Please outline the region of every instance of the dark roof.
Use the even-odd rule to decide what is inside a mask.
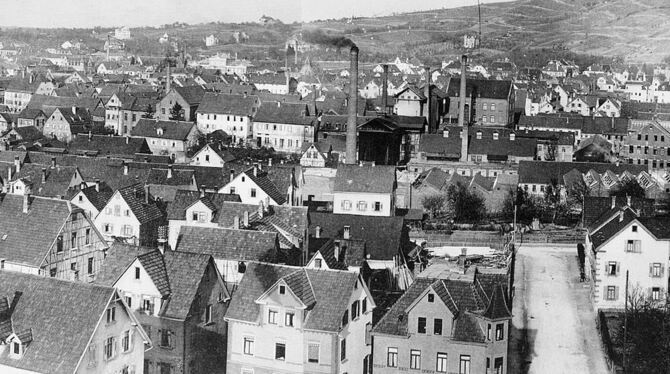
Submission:
[[[343,241],[343,226],[350,226],[350,242],[352,246],[363,244],[359,252],[348,251],[346,255],[348,265],[359,266],[369,255],[371,260],[391,260],[407,247],[405,227],[402,217],[382,217],[326,213],[310,212],[310,223],[309,236],[314,238],[316,226],[321,227],[321,238],[333,238]]]
[[[270,171],[266,170],[256,170],[256,174],[254,174],[254,166],[244,171],[247,177],[252,181],[260,188],[271,198],[279,205],[285,204],[286,200],[286,196],[288,192],[288,189],[280,190],[276,184],[269,178]]]
[[[254,108],[259,97],[254,96],[222,94],[206,92],[197,111],[199,113],[228,114],[246,116],[250,117],[254,115],[253,107]]]
[[[354,285],[357,280],[357,274],[352,272],[329,270],[319,270],[269,264],[251,263],[247,268],[236,292],[233,296],[225,318],[256,323],[260,322],[260,307],[255,301],[280,280],[286,282],[288,286],[303,302],[309,306],[303,328],[307,330],[330,331],[340,331],[343,316],[348,307],[348,303],[342,300],[349,300],[354,289]]]
[[[104,181],[101,181],[98,187],[95,185],[89,186],[81,190],[81,191],[86,197],[93,206],[99,211],[104,208],[104,207],[109,200],[113,194],[112,188],[107,185]]]
[[[337,169],[333,192],[352,192],[375,193],[392,193],[396,186],[395,166],[377,165],[373,166],[367,165],[350,165],[340,164]]]
[[[575,169],[584,175],[592,169],[598,173],[601,174],[609,170],[618,175],[626,171],[637,176],[640,172],[648,170],[646,165],[640,165],[626,164],[622,163],[618,165],[614,164],[582,162],[567,162],[545,161],[519,161],[519,183],[540,184],[550,184],[553,178],[557,179],[561,185],[563,176],[573,169]]]
[[[245,261],[275,261],[278,244],[277,234],[273,232],[266,232],[246,230],[189,226],[183,226],[180,231],[176,247],[177,251],[191,252],[211,255],[216,259],[223,259]]]
[[[476,96],[491,99],[498,99],[507,100],[511,94],[512,88],[512,81],[506,80],[478,79],[468,78],[466,80],[466,96],[471,98],[473,90]],[[447,96],[452,97],[457,97],[460,92],[460,77],[452,77],[449,82],[449,85],[447,91]]]
[[[619,212],[612,212],[614,213],[607,218],[610,220],[597,231],[590,233],[590,235],[592,246],[592,251],[596,252],[598,248],[631,222],[637,218],[636,214],[629,209],[623,209],[621,217]]]
[[[147,153],[150,151],[146,140],[142,138],[135,138],[120,136],[112,136],[77,134],[68,145],[69,152],[73,154],[85,154],[91,156],[121,156],[125,158],[131,158],[138,153]]]
[[[46,116],[42,110],[38,108],[25,108],[19,113],[19,117],[17,118],[26,119],[34,119],[40,116]]]
[[[58,165],[55,167],[30,163],[22,164],[19,172],[14,174],[12,178],[14,181],[20,179],[32,185],[31,193],[37,196],[52,197],[63,197],[68,196],[71,183],[76,172],[77,168],[73,166],[64,166]],[[43,184],[43,177],[44,173],[46,176]]]
[[[135,246],[117,242],[113,242],[107,251],[105,259],[95,279],[95,283],[112,287],[135,260],[138,256],[155,250],[151,248]]]
[[[206,255],[194,253],[171,251],[166,251],[164,256],[165,270],[169,279],[171,293],[167,302],[162,308],[161,315],[181,319],[185,319],[189,316],[191,307],[196,298],[196,294],[207,269],[207,265],[215,268],[211,255]]]
[[[88,344],[115,292],[113,288],[79,282],[70,282],[47,277],[4,271],[0,271],[0,294],[9,298],[17,298],[16,306],[11,315],[12,329],[30,341],[21,359],[10,358],[6,353],[0,355],[0,364],[33,372],[60,374],[74,373],[87,349]],[[14,292],[21,292],[20,296]]]
[[[507,302],[507,298],[503,289],[502,284],[497,284],[491,296],[491,300],[488,305],[486,309],[482,314],[482,316],[491,320],[495,320],[499,319],[508,318],[512,316]]]
[[[169,166],[166,168],[152,168],[147,177],[146,184],[156,185],[177,186],[188,186],[195,187],[195,173],[193,170],[185,169],[175,169]]]
[[[200,104],[205,93],[205,89],[198,85],[192,85],[194,86],[174,87],[174,91],[182,97],[185,101],[191,105],[196,105]]]
[[[284,124],[310,126],[316,121],[316,117],[311,116],[307,116],[308,112],[305,104],[292,104],[284,103],[279,105],[274,103],[270,103],[266,102],[259,108],[257,113],[254,117],[254,122],[259,122],[279,124]]]
[[[178,190],[173,201],[168,205],[167,212],[167,220],[186,220],[186,210],[197,201],[202,200],[206,200],[216,209],[214,219],[227,217],[219,213],[223,206],[228,206],[223,202],[241,202],[240,195],[234,194],[204,193],[206,194],[202,198],[200,191]]]
[[[442,157],[453,158],[460,158],[461,152],[461,139],[459,135],[461,129],[459,128],[457,133],[453,133],[453,131],[449,131],[449,135],[445,138],[443,134],[422,134],[419,145],[419,151],[424,152],[430,155],[438,155]]]
[[[598,219],[612,209],[612,199],[615,199],[615,203],[614,208],[617,209],[629,204],[626,196],[618,195],[619,196],[606,197],[586,196],[584,199],[584,223],[586,227],[588,227],[595,223]],[[630,200],[632,209],[641,209],[641,215],[645,216],[653,214],[654,210],[654,201],[655,200],[637,197],[631,197]]]
[[[193,129],[195,125],[193,122],[181,121],[165,121],[154,119],[140,119],[131,131],[131,135],[135,137],[143,137],[167,139],[185,141]]]
[[[657,238],[655,239],[664,240],[670,239],[670,218],[666,217],[641,217],[637,220]]]
[[[145,190],[141,184],[135,184],[122,188],[117,191],[128,205],[130,209],[139,222],[143,224],[156,220],[162,220],[164,216],[151,195],[149,197],[149,203],[145,205]]]
[[[548,114],[532,116],[522,115],[519,120],[519,126],[529,127],[542,129],[545,128],[558,128],[575,130],[580,130],[586,134],[627,134],[629,120],[626,118],[590,117],[586,116],[573,115],[566,113]]]

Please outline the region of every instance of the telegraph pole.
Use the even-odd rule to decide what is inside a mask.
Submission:
[[[626,271],[625,292],[625,301],[624,322],[624,326],[623,349],[623,357],[622,361],[624,372],[626,371],[627,363],[627,339],[628,333],[627,326],[628,304],[628,294],[629,274],[629,270]]]

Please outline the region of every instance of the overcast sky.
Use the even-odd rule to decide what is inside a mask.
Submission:
[[[319,0],[120,0],[110,1],[88,0],[1,0],[0,27],[13,26],[36,27],[82,27],[105,26],[155,26],[176,22],[196,23],[216,21],[231,22],[255,21],[264,14],[289,22],[354,16],[377,16],[400,12],[415,11],[476,4],[478,0],[421,0],[417,1],[397,0],[339,0],[335,2]],[[484,3],[507,1],[511,0],[480,0]]]

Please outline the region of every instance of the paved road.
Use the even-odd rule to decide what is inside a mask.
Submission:
[[[586,283],[580,283],[576,251],[576,247],[558,247],[522,246],[517,253],[515,276],[515,293],[509,357],[509,373],[550,374],[573,374],[578,373],[603,374],[607,373],[604,357],[595,323],[595,317],[589,297],[589,289]]]

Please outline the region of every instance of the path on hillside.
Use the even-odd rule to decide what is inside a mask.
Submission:
[[[579,373],[602,374],[607,373],[604,355],[596,328],[595,319],[589,296],[589,289],[586,283],[580,283],[575,246],[554,247],[548,246],[523,246],[519,249],[516,260],[515,279],[515,292],[509,354],[509,373],[549,374],[570,374]]]

